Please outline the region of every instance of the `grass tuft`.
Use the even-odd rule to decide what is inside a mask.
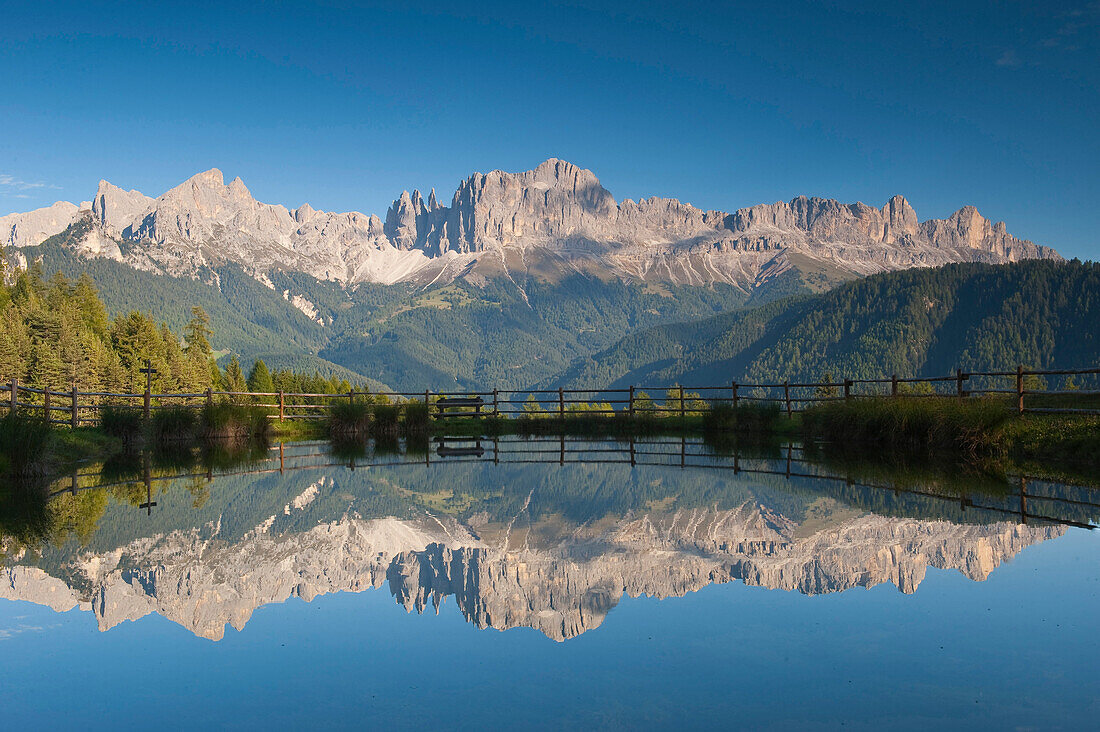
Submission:
[[[102,407],[99,411],[100,427],[107,435],[121,439],[128,443],[133,441],[143,434],[143,415],[140,409],[130,406],[108,405]]]
[[[1002,447],[997,431],[1012,418],[1012,411],[1002,402],[990,399],[922,398],[887,398],[883,397],[832,402],[813,407],[802,414],[802,424],[806,436],[812,438],[851,441],[888,448],[943,450],[974,456],[994,454]]]
[[[269,436],[270,426],[264,409],[243,405],[230,403],[206,404],[201,413],[199,424],[200,435],[206,439],[214,439],[238,443],[261,438],[265,439]]]
[[[154,443],[161,444],[171,442],[193,441],[195,438],[199,420],[195,409],[187,407],[170,407],[157,410],[152,414],[150,422],[150,435]]]
[[[50,466],[54,443],[54,434],[50,425],[42,419],[9,415],[0,420],[0,469],[9,479],[19,481],[44,476]]]
[[[372,405],[363,401],[346,401],[340,400],[330,405],[328,412],[328,426],[330,435],[334,438],[347,438],[359,436],[365,436],[369,434],[373,418]]]
[[[702,423],[704,432],[709,434],[732,433],[742,435],[758,435],[779,432],[780,421],[784,419],[782,410],[776,403],[749,403],[734,405],[727,403],[717,404],[703,415]]]

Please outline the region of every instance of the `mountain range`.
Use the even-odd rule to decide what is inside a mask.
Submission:
[[[963,262],[1003,264],[1032,259],[1061,260],[1055,250],[1014,237],[967,205],[945,219],[920,220],[906,200],[897,195],[880,208],[807,197],[728,212],[706,211],[670,198],[616,201],[591,171],[551,158],[528,172],[473,174],[459,185],[448,206],[417,191],[399,195],[384,216],[323,212],[305,204],[294,209],[257,202],[239,177],[226,184],[220,170],[204,171],[155,198],[102,181],[91,200],[0,217],[0,238],[10,262],[23,266],[35,261],[69,275],[91,272],[111,313],[141,309],[179,329],[193,304],[212,312],[216,347],[278,366],[294,366],[363,377],[401,389],[519,387],[566,380],[591,357],[648,328],[701,320],[794,295],[824,291],[865,275]]]
[[[740,581],[746,585],[816,595],[890,583],[903,593],[916,592],[929,568],[956,570],[972,581],[981,581],[1029,546],[1059,537],[1066,529],[1056,525],[1023,525],[949,501],[871,489],[798,478],[732,476],[731,472],[591,464],[495,464],[489,459],[480,464],[377,466],[366,469],[320,468],[282,475],[267,462],[253,475],[218,476],[209,491],[189,480],[155,481],[157,511],[135,522],[136,505],[146,494],[93,490],[57,499],[99,508],[95,524],[81,541],[59,541],[39,552],[20,550],[0,567],[0,599],[31,601],[64,613],[77,607],[92,614],[101,631],[156,613],[207,639],[220,640],[229,626],[241,631],[258,608],[295,597],[308,601],[327,594],[386,588],[406,611],[436,610],[451,596],[467,621],[485,629],[533,628],[559,642],[599,627],[624,596],[679,597],[711,585]],[[782,474],[782,460],[741,463]]]
[[[794,253],[857,275],[958,261],[1002,262],[1055,257],[1053,250],[1011,236],[1003,223],[991,223],[968,205],[946,218],[921,222],[907,200],[897,195],[880,208],[808,197],[725,212],[705,211],[674,199],[654,198],[617,202],[591,171],[551,158],[528,172],[473,174],[458,186],[449,206],[439,203],[433,189],[426,200],[419,191],[402,192],[382,219],[375,214],[319,212],[306,203],[295,209],[257,202],[239,177],[226,184],[219,169],[202,172],[155,198],[102,181],[90,203],[59,202],[48,208],[0,217],[0,242],[17,249],[36,245],[87,217],[93,223],[74,246],[85,256],[109,257],[138,268],[174,275],[193,275],[222,262],[235,262],[262,280],[270,270],[298,272],[344,284],[448,281],[480,275],[555,277],[562,273],[585,272],[631,280],[696,285],[725,282],[747,289],[791,266]]]

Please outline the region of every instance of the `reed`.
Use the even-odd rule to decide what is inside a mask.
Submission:
[[[141,410],[132,406],[110,405],[105,405],[99,411],[100,428],[107,435],[121,439],[129,444],[141,436],[143,432],[143,419]]]
[[[198,414],[195,409],[187,407],[168,407],[154,412],[150,420],[149,433],[151,438],[154,443],[162,444],[172,442],[189,442],[195,440],[199,424]]]
[[[328,431],[331,437],[338,439],[369,435],[373,419],[373,405],[363,401],[346,401],[340,400],[330,405],[327,418]]]
[[[270,432],[270,424],[263,409],[232,403],[206,404],[202,410],[199,420],[198,432],[201,437],[208,440],[213,439],[232,442],[242,442],[260,438],[266,439]]]
[[[736,405],[721,403],[717,404],[703,414],[702,423],[704,433],[712,435],[724,434],[753,435],[773,434],[780,431],[781,422],[784,418],[783,413],[778,404],[772,403],[750,403]]]
[[[11,480],[20,481],[44,476],[50,467],[54,443],[52,430],[49,424],[42,419],[9,415],[0,420],[0,470]]]
[[[431,431],[430,422],[430,406],[425,403],[417,401],[412,401],[405,404],[404,431],[406,436],[425,436]]]
[[[845,400],[815,406],[802,413],[802,424],[805,435],[810,438],[848,441],[889,448],[943,450],[968,455],[987,455],[999,451],[1003,444],[999,437],[999,429],[1012,418],[1012,411],[1002,402],[994,399],[920,398],[887,398],[883,397]]]

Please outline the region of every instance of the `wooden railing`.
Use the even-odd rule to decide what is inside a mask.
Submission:
[[[937,490],[935,486],[917,487],[907,482],[870,482],[845,473],[837,473],[805,456],[803,447],[787,443],[774,457],[715,453],[697,439],[680,436],[602,440],[562,436],[437,438],[421,452],[384,452],[340,459],[325,442],[280,443],[269,448],[266,457],[234,469],[186,468],[154,474],[147,455],[141,477],[104,480],[101,471],[76,467],[71,475],[56,482],[50,492],[51,497],[119,487],[145,487],[146,501],[134,506],[148,513],[157,505],[153,488],[179,480],[286,473],[332,468],[383,468],[447,466],[477,464],[526,464],[647,466],[721,472],[758,477],[773,476],[793,482],[807,479],[813,485],[881,490],[893,498],[903,494],[942,501],[965,512],[988,513],[999,519],[1060,524],[1093,530],[1095,522],[1079,515],[1079,508],[1098,516],[1097,488],[1070,485],[1073,497],[1051,493],[1049,480],[1024,474],[1013,476],[1004,493],[964,495]]]
[[[0,385],[0,405],[10,412],[41,416],[53,423],[74,427],[98,423],[103,408],[122,406],[137,408],[147,420],[155,410],[179,407],[199,408],[218,402],[239,402],[267,410],[269,418],[279,420],[322,420],[336,400],[383,400],[400,405],[415,403],[428,404],[430,418],[469,417],[513,417],[532,415],[564,418],[576,415],[648,414],[679,417],[696,416],[720,404],[736,406],[749,403],[776,403],[788,416],[820,403],[874,397],[912,398],[951,397],[962,399],[980,397],[1009,399],[1018,413],[1100,414],[1100,368],[1049,370],[1018,368],[1010,371],[957,371],[954,375],[938,377],[851,379],[817,382],[731,383],[719,386],[635,386],[605,389],[507,390],[444,392],[369,392],[353,390],[340,394],[284,392],[239,392],[207,390],[200,393],[153,393],[150,385],[140,393],[84,392],[74,388],[63,391],[24,386],[15,379]],[[1050,378],[1081,377],[1089,388],[1047,388]]]

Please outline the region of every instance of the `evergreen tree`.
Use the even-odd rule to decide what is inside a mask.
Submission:
[[[84,323],[92,332],[101,337],[107,333],[108,317],[106,309],[103,303],[99,298],[98,293],[91,278],[87,273],[82,273],[73,289],[73,299]]]
[[[191,308],[192,317],[185,329],[185,338],[187,343],[186,350],[189,355],[200,356],[204,359],[209,359],[212,355],[212,349],[209,339],[213,333],[209,326],[210,322],[209,317],[201,306],[195,306]]]
[[[265,363],[260,359],[256,359],[248,376],[247,383],[249,391],[255,393],[270,393],[275,391],[275,386],[271,375]]]
[[[241,369],[237,355],[234,354],[227,365],[225,371],[224,380],[225,390],[232,392],[248,392],[248,387],[247,382]]]

